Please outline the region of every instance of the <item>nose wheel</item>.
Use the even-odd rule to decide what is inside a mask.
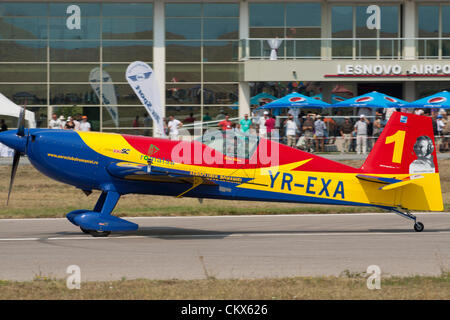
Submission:
[[[111,231],[103,231],[93,230],[85,229],[81,227],[80,226],[81,231],[86,234],[89,234],[94,237],[106,237],[110,235],[111,233]]]

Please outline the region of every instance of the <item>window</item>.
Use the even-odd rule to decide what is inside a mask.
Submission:
[[[382,58],[397,58],[401,56],[400,27],[400,11],[398,5],[379,5],[380,9],[380,29],[372,29],[367,27],[367,22],[372,13],[367,13],[368,4],[366,5],[357,5],[353,6],[347,5],[333,5],[331,8],[331,29],[332,38],[337,38],[332,40],[332,58],[369,58],[373,59]]]
[[[450,40],[446,39],[437,39],[440,38],[446,38],[450,37],[450,23],[448,18],[450,15],[450,5],[444,4],[437,4],[435,5],[419,5],[417,10],[418,14],[418,35],[420,39],[418,42],[418,56],[425,59],[450,58]]]

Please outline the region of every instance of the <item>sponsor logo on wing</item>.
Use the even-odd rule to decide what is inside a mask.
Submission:
[[[444,101],[448,100],[444,97],[435,97],[430,99],[426,102],[430,103],[435,104],[446,102]]]
[[[128,153],[132,150],[124,148],[122,149],[114,149],[113,150],[112,149],[113,153],[124,154],[130,154]]]

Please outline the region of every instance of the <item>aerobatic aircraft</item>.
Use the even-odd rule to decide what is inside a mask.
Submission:
[[[184,197],[263,201],[375,207],[394,212],[414,222],[414,230],[420,232],[425,228],[410,211],[443,211],[443,205],[431,118],[412,114],[394,112],[361,168],[355,168],[269,140],[250,135],[242,135],[232,130],[209,132],[191,141],[174,141],[166,139],[121,134],[44,129],[26,129],[22,110],[17,130],[11,130],[0,133],[0,141],[15,150],[8,196],[8,201],[21,154],[26,156],[35,168],[49,177],[80,189],[88,195],[94,190],[100,190],[101,194],[94,208],[69,212],[66,218],[84,232],[96,236],[107,236],[113,231],[136,230],[139,225],[111,215],[121,195],[134,193]]]

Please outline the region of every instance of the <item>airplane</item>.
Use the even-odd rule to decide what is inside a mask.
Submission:
[[[85,233],[97,237],[106,237],[112,232],[132,231],[139,229],[137,224],[112,215],[120,196],[133,193],[184,197],[319,204],[376,207],[395,213],[414,222],[414,231],[421,232],[425,227],[410,211],[443,211],[443,204],[437,159],[431,118],[407,113],[394,112],[361,168],[356,168],[287,146],[271,140],[251,135],[242,135],[231,130],[207,133],[192,141],[176,141],[160,138],[128,135],[124,134],[46,129],[25,129],[24,108],[19,118],[18,129],[0,132],[0,142],[14,149],[14,154],[8,196],[9,200],[20,157],[25,154],[36,169],[51,178],[78,188],[88,195],[94,190],[100,190],[101,194],[94,208],[72,211],[67,214],[67,219]]]

